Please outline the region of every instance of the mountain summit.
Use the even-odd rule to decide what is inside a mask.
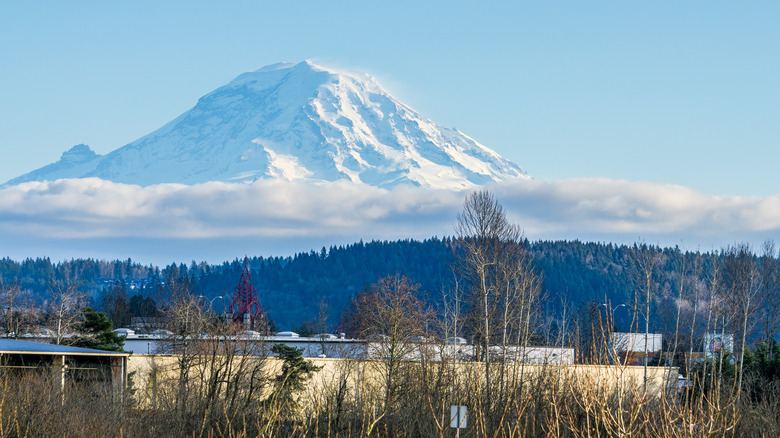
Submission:
[[[330,70],[305,61],[271,65],[254,72],[242,74],[226,85],[200,98],[195,106],[161,128],[106,155],[97,155],[85,145],[74,146],[57,162],[11,180],[7,184],[63,178],[98,177],[107,180],[145,186],[160,183],[194,184],[210,181],[239,182],[267,178],[280,178],[289,180],[328,181],[344,179],[380,187],[391,187],[402,182],[435,188],[464,189],[492,181],[528,177],[521,168],[457,130],[442,128],[395,99],[372,76]]]

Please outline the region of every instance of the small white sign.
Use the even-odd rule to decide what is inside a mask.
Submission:
[[[467,407],[460,405],[451,405],[451,428],[458,428],[458,429],[467,427]]]

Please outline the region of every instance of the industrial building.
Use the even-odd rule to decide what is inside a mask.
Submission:
[[[97,384],[111,389],[115,395],[121,396],[126,386],[127,378],[127,366],[129,354],[124,352],[114,352],[36,342],[7,339],[0,339],[0,367],[6,374],[17,375],[36,373],[55,373],[59,378],[60,389],[64,390],[69,383],[84,383]]]

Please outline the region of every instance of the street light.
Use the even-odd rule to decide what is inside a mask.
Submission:
[[[627,305],[625,304],[620,304],[612,308],[612,323],[614,326],[615,317],[614,319],[615,312],[618,308],[623,307],[627,307]],[[604,303],[601,303],[600,306],[604,306],[608,311],[610,309],[608,305]]]
[[[612,314],[612,318],[610,322],[611,327],[610,328],[610,336],[612,347],[612,355],[617,353],[613,350],[616,348],[614,345],[613,335],[615,323],[615,319],[614,315],[616,310],[621,307],[627,307],[626,304],[620,304],[611,309]],[[611,308],[605,303],[600,303],[600,306],[604,306],[607,311]]]
[[[220,295],[213,298],[209,301],[209,311],[213,313],[213,304],[214,300],[219,299],[223,299],[223,308],[224,306],[224,297],[221,295]],[[204,300],[204,303],[207,298],[207,297],[203,295],[199,295],[198,297]]]

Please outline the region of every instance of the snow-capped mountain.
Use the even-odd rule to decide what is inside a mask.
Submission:
[[[436,188],[461,189],[510,178],[529,178],[521,168],[457,130],[442,128],[395,99],[372,76],[330,70],[306,61],[295,64],[281,63],[241,75],[226,85],[202,97],[194,107],[161,128],[106,155],[97,155],[85,145],[75,146],[63,154],[59,161],[8,181],[9,185],[30,181],[90,177],[145,186],[160,183],[194,184],[210,181],[238,182],[266,178],[280,178],[291,180],[327,181],[346,179],[379,187],[390,187],[403,182]]]

